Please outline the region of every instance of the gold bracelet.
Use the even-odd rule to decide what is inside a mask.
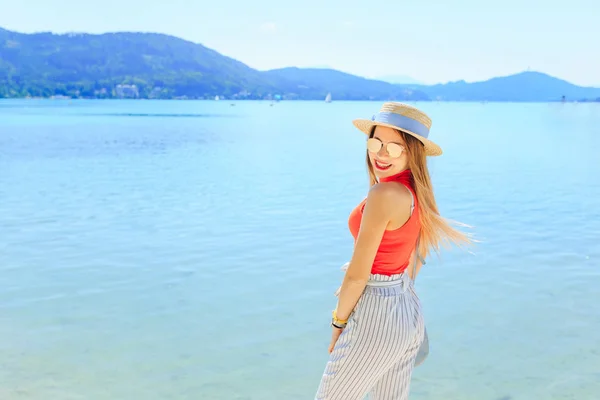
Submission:
[[[334,323],[339,324],[346,324],[348,321],[348,319],[344,320],[338,319],[337,316],[337,311],[335,308],[332,313],[333,321]]]

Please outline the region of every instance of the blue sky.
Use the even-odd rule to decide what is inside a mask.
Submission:
[[[363,76],[406,75],[427,83],[464,79],[468,81],[484,80],[494,76],[506,75],[530,69],[545,72],[577,84],[600,86],[600,0],[543,1],[539,0],[509,0],[489,2],[470,0],[436,1],[421,0],[403,1],[341,1],[231,0],[227,1],[185,0],[0,0],[0,27],[21,32],[51,31],[59,33],[67,32],[150,31],[170,34],[203,44],[258,69],[268,69],[289,66],[326,66]]]

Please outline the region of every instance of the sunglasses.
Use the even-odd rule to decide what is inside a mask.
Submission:
[[[385,146],[386,150],[390,157],[395,158],[399,157],[402,153],[404,151],[404,147],[402,145],[395,143],[386,143]],[[367,141],[367,147],[369,151],[377,154],[384,145],[385,144],[376,138],[369,138]]]

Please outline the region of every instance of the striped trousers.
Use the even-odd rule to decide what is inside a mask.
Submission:
[[[404,400],[408,398],[411,377],[416,356],[424,337],[424,323],[419,299],[414,289],[413,282],[406,272],[398,275],[386,276],[372,274],[366,287],[349,318],[348,323],[338,339],[328,361],[316,394],[315,400],[363,400],[368,393],[371,400]]]

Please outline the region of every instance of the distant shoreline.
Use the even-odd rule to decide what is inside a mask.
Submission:
[[[579,86],[559,78],[537,71],[526,71],[477,82],[456,81],[433,85],[399,84],[359,76],[332,69],[290,67],[261,71],[204,46],[169,35],[126,32],[98,35],[87,34],[61,35],[50,33],[23,34],[0,28],[0,98],[48,98],[63,96],[70,99],[137,99],[210,100],[218,97],[225,101],[257,100],[278,101],[303,100],[324,101],[331,92],[332,101],[425,101],[494,102],[600,102],[600,88]]]
[[[41,97],[6,97],[0,98],[0,102],[10,100],[16,100],[37,101],[42,100],[62,102],[75,101],[133,101],[137,102],[150,101],[175,101],[188,102],[197,101],[229,104],[239,102],[260,102],[276,104],[282,102],[311,102],[329,104],[324,101],[317,99],[294,99],[277,101],[264,99],[224,99],[220,100],[196,98],[189,98],[185,99],[177,98],[150,99],[146,98],[63,98]],[[372,99],[348,100],[342,99],[340,100],[332,101],[332,103],[380,102],[387,101],[394,101],[406,103],[444,103],[485,104],[487,103],[500,104],[520,103],[525,104],[575,104],[600,103],[600,99],[592,100],[575,100],[571,101],[551,100],[544,101],[540,100],[492,100],[488,101],[470,100],[416,100],[394,99]]]

